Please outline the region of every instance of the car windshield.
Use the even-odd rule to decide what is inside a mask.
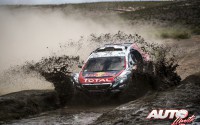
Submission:
[[[98,72],[113,71],[119,71],[123,69],[124,69],[125,65],[124,63],[125,63],[124,59],[126,58],[123,56],[118,56],[116,57],[105,57],[93,58],[89,59],[83,71],[86,72]]]

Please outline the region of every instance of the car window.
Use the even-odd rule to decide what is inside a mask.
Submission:
[[[86,64],[86,65],[83,70],[85,72],[100,72],[105,71],[103,72],[108,71],[118,71],[124,69],[125,65],[125,60],[124,62],[125,57],[121,56],[117,57],[105,57],[93,58],[89,59],[87,63]]]

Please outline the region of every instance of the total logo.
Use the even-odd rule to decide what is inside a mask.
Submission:
[[[110,79],[85,79],[84,82],[87,83],[95,83],[100,82],[98,83],[107,82],[112,82],[112,80]]]
[[[188,111],[184,109],[180,110],[152,110],[147,117],[147,119],[162,119],[160,120],[164,119],[162,120],[167,119],[175,119],[175,121],[170,125],[182,125],[189,124],[193,122],[195,118],[195,116],[193,115],[189,117],[188,116]]]

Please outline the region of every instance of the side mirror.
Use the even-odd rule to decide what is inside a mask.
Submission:
[[[78,68],[82,68],[82,65],[78,65]]]

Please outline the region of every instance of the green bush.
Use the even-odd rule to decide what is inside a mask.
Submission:
[[[166,29],[161,31],[160,33],[160,37],[165,39],[169,38],[176,39],[187,39],[191,37],[191,32],[190,31],[186,29],[177,28],[173,28],[167,29],[169,28]]]
[[[166,38],[164,39],[169,38],[170,38],[170,37],[169,33],[165,32],[162,32],[161,34],[161,38]]]
[[[196,28],[194,28],[192,32],[194,33],[192,34],[199,35],[200,35],[200,27]]]

